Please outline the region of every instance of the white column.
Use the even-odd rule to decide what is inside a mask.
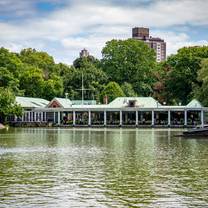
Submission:
[[[60,111],[58,111],[58,125],[60,125]]]
[[[40,115],[40,121],[43,122],[43,112],[41,112]]]
[[[104,126],[108,125],[107,124],[107,114],[105,110],[104,112]]]
[[[73,126],[77,125],[76,124],[76,113],[77,112],[73,111]]]
[[[120,126],[122,126],[122,111],[120,111]]]
[[[88,111],[88,126],[91,126],[91,111]]]
[[[56,112],[54,112],[54,117],[53,121],[55,124],[56,120]]]
[[[205,111],[201,110],[201,126],[204,127],[204,112]]]
[[[34,120],[36,123],[36,112],[34,112]]]
[[[154,111],[152,111],[152,126],[154,126]]]
[[[171,124],[171,111],[169,109],[168,114],[168,126],[172,125]]]
[[[44,115],[44,119],[47,123],[47,112],[46,111]]]
[[[42,112],[42,120],[44,123],[45,119],[45,112]]]
[[[184,125],[187,126],[187,110],[184,110]]]
[[[136,111],[136,122],[135,123],[137,127],[138,125],[138,111]]]

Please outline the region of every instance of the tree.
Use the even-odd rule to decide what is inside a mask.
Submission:
[[[62,79],[58,76],[54,75],[53,78],[46,81],[44,81],[43,87],[43,91],[42,98],[49,99],[47,100],[51,100],[55,97],[61,97],[63,94],[63,83]]]
[[[101,94],[101,101],[103,101],[106,96],[108,98],[108,102],[110,102],[114,100],[114,99],[118,97],[122,97],[125,96],[125,95],[118,83],[114,82],[109,82],[105,87]]]
[[[134,90],[131,84],[126,82],[124,82],[121,86],[121,88],[123,91],[126,97],[136,97],[137,95]]]
[[[0,67],[0,87],[4,87],[12,89],[13,92],[18,93],[19,91],[18,86],[19,88],[19,81],[16,77],[15,79],[13,73],[11,73],[8,69],[4,67]]]
[[[196,98],[201,101],[203,105],[208,106],[208,57],[207,59],[203,59],[201,63],[201,68],[198,72],[198,80],[201,84],[199,86],[195,86],[194,93],[193,93]]]
[[[180,102],[183,104],[187,104],[193,97],[193,86],[195,87],[199,86],[200,82],[197,79],[197,74],[199,70],[202,67],[200,66],[202,58],[208,58],[208,46],[204,46],[202,47],[185,47],[181,49],[179,49],[176,55],[173,55],[169,57],[166,63],[170,69],[169,73],[168,73],[166,78],[165,85],[166,94],[167,94],[171,97],[172,103],[174,100],[178,103]]]
[[[5,121],[7,116],[12,115],[21,116],[22,112],[22,108],[15,102],[15,96],[12,91],[8,88],[6,88],[0,87],[0,120],[0,124],[1,122],[4,123]]]
[[[59,74],[57,73],[60,73],[56,71],[57,68],[55,63],[53,57],[48,54],[48,53],[40,51],[35,51],[37,50],[30,48],[26,48],[28,49],[24,49],[20,52],[19,56],[22,62],[28,65],[30,65],[34,67],[38,68],[42,70],[44,74],[44,79],[48,79],[51,73]]]
[[[107,80],[107,77],[105,73],[99,68],[95,67],[92,63],[86,62],[81,68],[77,68],[71,67],[64,77],[64,91],[65,93],[69,93],[69,97],[72,98],[77,99],[81,99],[81,90],[80,90],[82,86],[82,77],[83,75],[84,86],[87,90],[88,89],[85,93],[85,99],[94,99],[99,100],[99,95],[101,91],[102,91]]]
[[[15,78],[18,77],[21,72],[23,68],[23,65],[21,61],[18,57],[17,55],[18,54],[12,53],[8,50],[2,47],[1,49],[0,47],[0,67],[4,67],[5,68],[11,73],[12,73]]]
[[[41,70],[40,69],[33,66],[25,66],[25,71],[21,74],[20,81],[20,89],[23,90],[24,90],[24,95],[30,97],[42,97],[44,89],[44,83],[43,74]],[[48,90],[50,90],[49,88]]]
[[[121,85],[125,82],[131,83],[133,88],[136,93],[144,96],[148,96],[152,91],[151,87],[152,83],[152,72],[156,64],[155,59],[155,54],[154,50],[148,47],[148,45],[141,41],[132,39],[126,40],[114,40],[108,41],[102,51],[103,59],[102,57],[101,63],[102,69],[106,72],[108,76],[110,81],[114,81]]]
[[[99,66],[100,62],[100,61],[93,56],[88,56],[86,57],[80,57],[74,60],[73,65],[74,67],[78,69],[79,68],[84,68],[87,63],[88,65],[88,63],[93,65],[97,67]]]

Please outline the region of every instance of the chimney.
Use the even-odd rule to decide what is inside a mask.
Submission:
[[[108,96],[106,94],[103,99],[103,103],[106,104],[108,104]]]

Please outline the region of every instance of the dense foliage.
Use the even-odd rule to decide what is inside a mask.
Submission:
[[[110,82],[105,86],[104,90],[101,93],[101,101],[105,101],[104,100],[106,96],[109,103],[110,102],[114,100],[114,99],[118,97],[122,97],[126,95],[124,93],[123,91],[119,85],[118,83],[114,82]]]
[[[198,80],[200,84],[197,86],[195,86],[194,93],[195,97],[199,100],[206,106],[208,106],[208,57],[207,59],[203,59],[201,63],[201,67],[199,71],[198,72]]]
[[[159,71],[160,75],[158,80],[163,88],[162,92],[164,97],[166,97],[166,103],[178,103],[187,104],[192,98],[197,96],[194,93],[194,89],[200,85],[200,81],[197,77],[198,73],[201,68],[201,63],[204,58],[208,58],[208,46],[202,47],[186,47],[179,49],[177,54],[169,56],[165,63],[161,64],[161,67]]]
[[[131,83],[134,91],[139,95],[148,96],[152,91],[152,77],[151,75],[154,69],[156,63],[155,60],[155,54],[154,50],[148,47],[144,42],[132,39],[126,40],[112,40],[106,43],[106,46],[102,49],[103,58],[101,62],[102,67],[109,77],[110,81],[115,81],[120,85],[124,83],[124,82]]]
[[[0,48],[0,119],[4,120],[6,116],[12,113],[17,115],[21,114],[21,108],[15,104],[15,96],[19,95],[31,97],[40,97],[50,100],[54,97],[63,97],[67,94],[70,99],[81,99],[82,95],[81,90],[83,77],[84,93],[84,99],[95,99],[101,103],[107,97],[109,102],[119,96],[126,96],[130,97],[139,96],[154,96],[160,103],[175,104],[187,104],[191,99],[196,98],[204,104],[208,106],[208,46],[198,47],[185,47],[178,50],[177,54],[169,56],[165,62],[157,64],[155,60],[155,52],[144,43],[137,40],[127,39],[129,40],[112,40],[106,43],[102,51],[103,58],[99,60],[92,56],[75,59],[72,66],[61,63],[55,63],[54,58],[45,52],[38,51],[30,48],[24,49],[19,53],[14,53],[4,48]]]

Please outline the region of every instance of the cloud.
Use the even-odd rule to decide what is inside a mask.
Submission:
[[[0,13],[5,14],[13,12],[14,17],[23,16],[29,18],[22,18],[18,21],[0,21],[0,44],[13,50],[19,50],[23,47],[33,47],[50,52],[54,55],[57,61],[66,61],[70,64],[78,55],[80,50],[85,47],[95,56],[100,57],[102,48],[107,40],[116,39],[123,39],[131,37],[131,28],[135,26],[145,26],[150,27],[153,35],[163,37],[167,42],[168,54],[176,52],[178,48],[186,45],[207,44],[207,41],[198,39],[194,41],[188,34],[189,30],[194,28],[196,25],[200,27],[208,27],[208,14],[206,10],[208,7],[208,1],[200,0],[160,0],[156,1],[150,0],[131,1],[124,0],[120,1],[116,0],[107,1],[89,0],[63,0],[65,7],[59,7],[54,11],[44,14],[44,16],[40,15],[35,5],[39,2],[49,2],[49,0],[30,0],[32,1],[21,0],[14,4],[14,0],[0,0]],[[56,0],[51,0],[54,4],[61,1]],[[186,30],[180,30],[180,28],[186,28]],[[173,29],[177,28],[178,32]]]
[[[196,41],[192,40],[190,36],[189,36],[185,33],[167,32],[155,30],[156,31],[152,31],[152,35],[156,37],[160,37],[166,40],[167,48],[167,53],[168,55],[173,54],[175,54],[179,48],[190,46],[199,46],[208,45],[208,41],[206,40],[198,40]]]

